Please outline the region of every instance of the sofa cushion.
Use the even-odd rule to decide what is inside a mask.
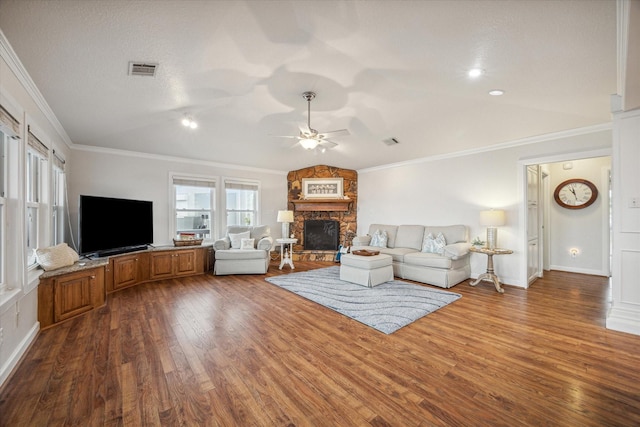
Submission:
[[[250,250],[231,249],[227,250],[223,250],[215,251],[215,260],[237,260],[260,259],[265,259],[268,255],[268,251],[258,250]]]
[[[231,248],[234,249],[240,249],[241,245],[242,239],[246,239],[250,238],[250,231],[244,231],[246,232],[236,233],[229,233],[229,237],[231,244]]]
[[[412,248],[419,251],[422,247],[424,233],[425,227],[421,225],[400,225],[398,229],[394,247]]]
[[[388,235],[385,230],[381,230],[377,229],[373,234],[371,239],[370,246],[384,248],[388,247],[387,246],[388,239]]]
[[[465,260],[456,260],[440,255],[432,253],[412,252],[404,256],[404,263],[407,265],[412,265],[424,267],[439,268],[445,269],[458,268],[463,266],[468,262]]]
[[[444,253],[444,249],[446,245],[446,241],[444,235],[440,232],[435,238],[432,233],[425,234],[424,241],[423,240],[421,252],[428,253],[434,253],[442,255]]]
[[[416,252],[414,249],[408,248],[382,248],[370,246],[361,246],[357,248],[372,251],[378,251],[382,254],[391,255],[393,262],[399,262],[399,263],[403,262],[404,257],[406,254]]]
[[[387,247],[392,248],[397,247],[395,242],[398,228],[399,227],[395,225],[375,224],[371,224],[369,228],[368,234],[372,237],[376,230],[383,230],[387,232]]]
[[[449,226],[425,226],[425,234],[432,233],[435,237],[439,233],[443,234],[447,243],[450,244],[464,242],[468,242],[468,230],[467,226],[463,225],[453,225]]]

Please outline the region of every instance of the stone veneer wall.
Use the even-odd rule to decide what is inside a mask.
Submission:
[[[323,165],[315,166],[289,172],[287,176],[288,184],[288,209],[294,211],[294,222],[291,226],[291,231],[299,241],[294,247],[293,259],[305,261],[333,261],[336,253],[335,251],[305,251],[302,244],[303,240],[304,221],[308,219],[315,220],[324,220],[329,219],[338,221],[340,225],[340,234],[339,243],[343,244],[347,233],[346,245],[351,246],[351,241],[357,230],[357,188],[358,180],[356,171]],[[352,200],[348,212],[304,211],[296,211],[292,201],[302,199],[302,178],[338,178],[343,178],[343,191],[345,196]]]

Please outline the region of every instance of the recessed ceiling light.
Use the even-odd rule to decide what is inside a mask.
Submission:
[[[493,96],[500,96],[504,94],[505,92],[502,90],[497,89],[489,91],[489,94]]]
[[[468,76],[474,78],[476,78],[484,74],[484,70],[480,68],[473,68],[468,71]]]
[[[185,116],[182,120],[181,122],[183,126],[188,127],[192,129],[196,129],[198,126],[197,122],[190,116]]]

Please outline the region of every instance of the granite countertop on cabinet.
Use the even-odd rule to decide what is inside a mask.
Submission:
[[[77,262],[72,265],[65,267],[59,268],[54,270],[46,271],[40,275],[40,279],[44,279],[70,273],[108,265],[109,261],[109,258],[100,258],[93,260],[82,260]]]

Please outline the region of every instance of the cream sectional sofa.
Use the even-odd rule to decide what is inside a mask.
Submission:
[[[367,236],[359,236],[353,239],[352,250],[364,249],[371,250],[379,250],[381,254],[391,255],[394,276],[445,288],[449,288],[470,277],[471,271],[470,265],[469,240],[469,228],[464,225],[437,226],[371,224]],[[435,238],[440,232],[444,236],[446,243],[442,254],[421,252],[424,239],[430,232]],[[370,246],[372,237],[378,230],[387,232],[387,247]]]

